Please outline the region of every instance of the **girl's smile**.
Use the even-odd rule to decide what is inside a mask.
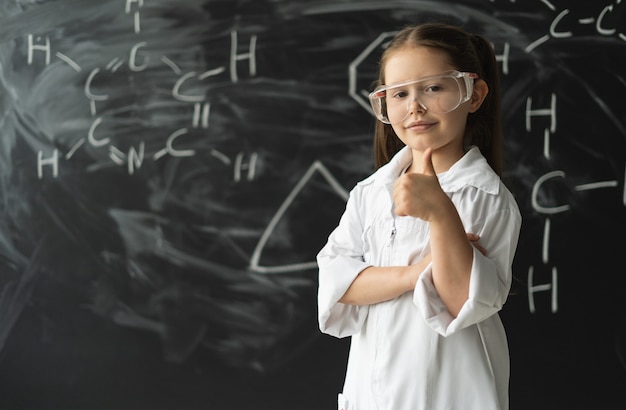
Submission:
[[[437,122],[433,121],[428,121],[421,120],[417,121],[414,121],[409,123],[405,128],[411,131],[416,132],[424,132],[429,130],[437,124]]]

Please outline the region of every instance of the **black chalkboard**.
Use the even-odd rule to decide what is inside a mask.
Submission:
[[[491,39],[501,64],[507,158],[505,180],[517,198],[525,220],[514,266],[515,287],[502,315],[509,336],[512,362],[511,409],[626,409],[626,264],[623,259],[626,206],[626,4],[620,0],[572,3],[562,0],[368,1],[166,0],[1,0],[0,13],[0,409],[332,409],[343,379],[348,341],[322,336],[316,328],[316,254],[341,214],[349,188],[372,171],[371,143],[374,121],[363,96],[376,76],[376,60],[389,37],[403,25],[435,20],[462,25]]]

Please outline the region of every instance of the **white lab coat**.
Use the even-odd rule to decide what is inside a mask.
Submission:
[[[411,151],[406,146],[388,163],[352,190],[340,222],[317,257],[319,267],[318,316],[320,331],[340,338],[352,336],[344,388],[339,397],[339,407],[348,410],[503,410],[508,409],[509,357],[506,335],[498,313],[507,299],[512,278],[512,265],[521,224],[521,215],[513,196],[489,166],[477,147],[473,147],[447,171],[438,175],[442,187],[457,208],[466,232],[481,235],[480,243],[488,251],[486,256],[474,248],[469,297],[456,318],[450,315],[434,287],[430,264],[421,274],[415,290],[389,301],[367,306],[346,305],[338,302],[358,274],[368,266],[393,266],[414,264],[429,253],[429,224],[414,217],[399,217],[394,214],[391,194],[393,183],[411,162]]]

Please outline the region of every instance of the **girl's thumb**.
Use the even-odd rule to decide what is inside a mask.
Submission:
[[[422,158],[422,173],[426,175],[432,175],[432,176],[436,175],[432,161],[432,148],[427,148],[424,152]]]

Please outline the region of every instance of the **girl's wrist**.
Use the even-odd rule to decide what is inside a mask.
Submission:
[[[411,265],[407,266],[403,271],[403,279],[406,285],[406,291],[413,291],[415,288],[420,274],[423,269],[423,264],[421,263]]]
[[[442,199],[434,209],[430,216],[429,222],[445,221],[456,214],[458,215],[456,208],[450,199],[447,195],[443,194]]]

